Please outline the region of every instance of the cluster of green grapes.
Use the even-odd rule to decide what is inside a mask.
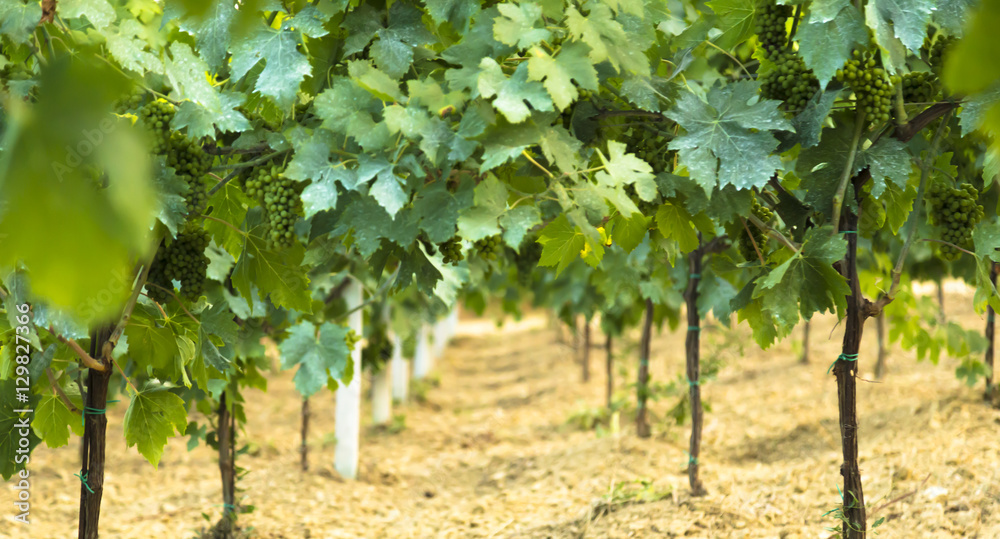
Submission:
[[[544,247],[534,239],[529,237],[525,239],[520,248],[516,253],[514,258],[517,274],[517,279],[519,284],[526,287],[530,285],[532,281],[532,274],[537,267]]]
[[[179,281],[181,286],[180,297],[191,301],[195,300],[203,293],[207,268],[210,261],[205,251],[210,241],[210,236],[206,230],[196,227],[189,227],[179,233],[173,242],[160,248],[155,255],[148,277],[148,282],[157,286],[147,286],[147,292],[150,298],[160,303],[164,303],[169,296],[168,290],[173,290],[173,281]]]
[[[461,248],[461,239],[457,236],[455,236],[450,239],[438,245],[438,249],[442,254],[444,263],[454,265],[456,265],[465,258]]]
[[[173,105],[168,102],[161,100],[156,100],[148,103],[142,107],[139,111],[138,117],[153,138],[152,153],[160,155],[164,155],[168,153],[171,140],[170,130],[169,125],[175,114],[175,109]]]
[[[31,79],[33,75],[32,71],[24,64],[20,62],[10,62],[0,69],[0,81],[6,89],[10,81],[23,81]]]
[[[958,187],[953,187],[942,182],[936,182],[928,188],[927,199],[929,206],[928,218],[931,224],[939,226],[943,230],[942,240],[959,247],[970,247],[972,230],[984,215],[984,207],[978,204],[978,190],[972,185],[968,183],[963,183]],[[941,258],[945,260],[956,260],[960,255],[961,251],[950,245],[942,245],[939,250]]]
[[[189,215],[197,215],[203,212],[207,204],[207,189],[203,180],[204,175],[208,173],[214,158],[205,152],[203,148],[193,140],[175,131],[170,140],[170,146],[167,156],[167,165],[175,169],[176,173],[186,181],[188,188],[185,198]]]
[[[353,328],[349,328],[345,336],[345,343],[347,346],[348,350],[353,352],[358,342],[360,342],[361,338]]]
[[[804,60],[797,51],[784,50],[771,57],[777,67],[760,78],[762,97],[783,101],[783,110],[789,111],[802,110],[820,88],[818,79],[812,70],[807,67]]]
[[[758,249],[762,255],[765,254],[766,236],[763,230],[751,223],[747,219],[747,228],[753,236],[748,235],[747,230],[741,230],[738,241],[740,254],[745,260],[750,261],[759,260]],[[765,223],[769,222],[773,216],[773,212],[768,208],[759,203],[756,197],[753,197],[751,205],[751,211],[753,215]]]
[[[496,260],[502,248],[501,238],[500,234],[488,237],[475,241],[474,246],[479,257],[488,260]]]
[[[115,113],[122,115],[131,112],[140,110],[145,100],[145,90],[140,87],[136,87],[127,95],[115,102],[114,107]]]
[[[837,80],[848,85],[856,96],[856,108],[865,113],[865,118],[867,122],[888,121],[891,108],[891,102],[894,91],[894,85],[901,82],[899,76],[888,77],[884,69],[877,67],[877,61],[872,53],[855,50],[852,57],[843,68],[837,70],[836,75]]]
[[[650,217],[655,215],[659,207],[655,200],[653,201],[645,201],[640,198],[633,184],[625,185],[625,192],[643,215]]]
[[[626,151],[635,155],[650,165],[656,173],[670,170],[674,152],[667,150],[667,142],[659,133],[640,126],[635,126],[630,129],[622,142],[626,144]]]
[[[257,199],[264,208],[269,223],[269,235],[268,239],[271,244],[281,247],[290,247],[295,241],[294,224],[302,213],[302,203],[294,181],[283,176],[283,169],[275,165],[269,167],[260,167],[247,179],[245,185],[247,194]]]
[[[927,36],[921,50],[928,64],[936,74],[940,75],[942,69],[944,64],[944,58],[951,47],[956,41],[954,37],[941,34],[934,35],[934,30],[929,27]]]
[[[756,18],[757,23],[755,30],[761,47],[770,56],[784,49],[787,43],[786,24],[787,19],[792,15],[793,8],[789,5],[778,5],[772,0],[761,6]]]
[[[925,103],[933,101],[940,90],[937,77],[933,73],[919,71],[915,71],[903,75],[901,79],[903,98],[905,103]]]

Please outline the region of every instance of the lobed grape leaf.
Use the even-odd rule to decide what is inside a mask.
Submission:
[[[282,368],[287,369],[299,365],[293,380],[297,391],[304,397],[308,398],[327,385],[327,381],[330,377],[341,383],[349,383],[350,379],[344,379],[345,373],[351,370],[351,363],[350,353],[345,340],[349,328],[328,322],[317,327],[306,320],[288,329],[289,336],[279,346]]]
[[[124,419],[124,435],[128,447],[137,446],[138,451],[155,467],[157,467],[169,438],[185,433],[187,423],[187,415],[183,399],[161,387],[146,387],[132,397]]]

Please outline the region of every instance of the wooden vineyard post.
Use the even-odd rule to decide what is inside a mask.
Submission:
[[[308,398],[303,398],[301,409],[301,433],[300,456],[300,467],[303,472],[308,471],[308,431],[310,415],[309,400]]]
[[[218,459],[222,483],[223,505],[223,516],[216,528],[217,532],[222,532],[223,536],[227,536],[232,533],[236,517],[235,504],[235,460],[234,419],[227,401],[227,395],[224,391],[220,398],[218,413],[218,422],[216,431],[218,443]]]
[[[335,434],[336,438],[335,459],[335,468],[340,475],[348,479],[356,479],[358,471],[360,434],[360,419],[362,364],[361,346],[357,346],[351,353],[354,366],[353,370],[354,374],[349,384],[341,384],[336,390]],[[348,319],[348,326],[358,335],[363,335],[362,321],[363,313],[360,307],[363,301],[363,290],[361,284],[352,278],[345,288],[343,294],[348,312],[353,310]]]
[[[987,341],[987,347],[984,360],[987,369],[985,393],[984,396],[986,400],[993,401],[996,391],[993,374],[995,349],[994,347],[995,335],[995,312],[992,306],[988,305],[987,310],[987,319],[985,331],[985,337]],[[998,272],[998,264],[991,261],[990,280],[995,288]]]
[[[800,359],[801,364],[809,364],[809,343],[810,325],[810,321],[807,319],[803,325],[803,330],[802,353]]]
[[[698,308],[698,285],[701,275],[703,248],[700,244],[699,247],[689,254],[689,275],[688,284],[685,295],[688,325],[685,344],[686,358],[686,370],[691,408],[692,426],[689,448],[688,473],[690,487],[693,496],[701,496],[707,494],[699,477],[699,461],[703,416],[700,388],[700,320]]]
[[[611,410],[613,403],[613,345],[611,333],[610,333],[606,335],[605,349],[606,357],[606,404],[608,409]]]
[[[591,329],[589,320],[584,319],[583,332],[583,340],[581,357],[582,369],[582,381],[585,383],[589,382],[590,378],[590,358],[591,336]]]
[[[645,312],[643,322],[639,354],[639,364],[637,386],[637,404],[636,423],[637,435],[641,438],[647,438],[652,434],[648,420],[647,402],[648,396],[650,347],[652,322],[654,307],[651,299],[646,298],[645,303]]]
[[[426,323],[421,325],[417,338],[413,369],[413,375],[414,379],[421,380],[430,374],[432,367],[432,359],[428,343],[428,326]]]
[[[409,384],[408,371],[408,364],[403,357],[403,340],[397,335],[393,335],[393,351],[390,363],[390,373],[392,381],[392,397],[396,402],[405,403],[408,397],[408,388]]]

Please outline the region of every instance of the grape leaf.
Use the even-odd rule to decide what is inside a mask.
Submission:
[[[640,213],[634,213],[630,217],[626,217],[619,213],[614,216],[611,220],[611,238],[613,243],[621,247],[625,252],[630,253],[643,241],[649,228],[648,218]]]
[[[495,39],[502,43],[522,49],[527,48],[541,41],[549,39],[551,34],[545,27],[545,23],[542,19],[542,9],[537,4],[530,2],[521,2],[520,4],[508,3],[501,3],[496,6],[501,15],[495,19],[493,29]],[[541,21],[541,28],[535,27]]]
[[[28,402],[17,402],[17,383],[15,379],[4,380],[0,379],[0,475],[6,480],[15,474],[17,470],[23,469],[27,461],[23,458],[17,459],[18,455],[23,455],[22,433],[27,434],[28,450],[32,450],[41,440],[30,426],[31,422],[30,414],[16,414],[13,410],[34,409],[38,400],[38,394],[27,392]]]
[[[386,73],[374,67],[371,61],[361,60],[353,60],[348,63],[348,72],[350,76],[360,87],[365,89],[381,101],[391,102],[404,101],[405,99],[399,87],[399,83]]]
[[[210,111],[222,112],[222,103],[219,94],[206,77],[208,67],[204,60],[197,56],[185,42],[173,42],[170,47],[171,58],[165,61],[165,72],[177,95],[179,100],[189,100],[201,106]]]
[[[543,245],[543,249],[539,262],[539,266],[554,266],[558,276],[572,262],[579,257],[585,243],[585,236],[581,233],[570,223],[565,214],[561,214],[541,230],[537,241]]]
[[[755,12],[757,0],[713,0],[706,3],[718,17],[717,25],[722,33],[713,41],[722,48],[730,49],[750,38],[754,34],[756,23]]]
[[[605,171],[612,181],[608,184],[634,185],[637,193],[643,201],[652,201],[658,193],[651,166],[631,153],[627,153],[625,144],[615,141],[608,141],[607,145],[609,154],[607,158],[600,152],[598,154],[605,167]],[[603,173],[598,173],[599,177]]]
[[[932,13],[936,8],[936,0],[872,0],[866,7],[866,15],[870,21],[872,17],[867,14],[874,12],[881,21],[880,26],[890,24],[896,37],[910,50],[918,54],[926,36],[926,29]]]
[[[691,215],[682,207],[666,200],[658,209],[655,215],[655,222],[660,233],[666,238],[673,239],[678,242],[681,252],[686,253],[696,249],[699,243],[698,236],[693,226]]]
[[[939,25],[944,31],[950,35],[958,37],[962,37],[964,29],[965,21],[970,20],[969,14],[972,7],[979,3],[974,0],[938,0],[935,12],[933,14],[933,21]]]
[[[189,136],[196,138],[209,137],[214,137],[217,129],[221,133],[232,132],[242,132],[251,128],[249,121],[236,108],[243,104],[245,96],[236,92],[222,92],[219,97],[219,109],[211,109],[190,101],[185,101],[178,106],[171,125],[175,130],[186,129]]]
[[[133,396],[124,419],[124,433],[127,447],[137,446],[138,451],[156,468],[169,438],[185,432],[187,423],[187,417],[184,402],[180,397],[160,387],[158,388],[145,388]]]
[[[42,12],[40,4],[34,1],[9,0],[0,3],[0,33],[7,35],[14,43],[24,43],[30,40],[33,31],[41,20]]]
[[[237,12],[235,3],[225,2],[210,2],[203,13],[189,15],[183,18],[179,24],[180,29],[195,37],[197,49],[201,56],[211,68],[217,71],[221,69],[229,50],[233,23]]]
[[[507,210],[507,188],[492,175],[475,187],[473,207],[463,210],[460,214],[457,222],[460,234],[469,241],[477,241],[483,238],[495,235],[501,232],[497,219]]]
[[[478,77],[478,89],[482,96],[488,99],[496,97],[492,105],[512,123],[516,124],[522,122],[529,117],[531,113],[525,102],[529,103],[535,110],[544,111],[553,111],[553,103],[542,83],[528,81],[528,67],[526,63],[519,65],[510,79],[505,76],[499,64],[491,58],[483,58],[480,64],[481,72]]]
[[[59,3],[59,14],[64,18],[71,18],[86,17],[89,22],[98,30],[103,29],[116,20],[115,12],[111,5],[105,0],[61,0]]]
[[[471,206],[474,198],[474,182],[467,178],[460,182],[454,192],[450,191],[444,182],[436,182],[421,190],[413,202],[414,213],[419,222],[420,229],[424,231],[431,242],[440,243],[448,240],[455,235],[457,221],[461,211]]]
[[[542,81],[557,108],[563,110],[578,98],[579,92],[573,83],[574,79],[579,86],[588,90],[596,90],[598,85],[597,72],[588,57],[589,48],[580,43],[571,43],[564,46],[556,56],[552,56],[539,47],[532,48],[530,57],[528,61],[528,73],[531,81]]]
[[[610,8],[603,3],[592,3],[587,5],[589,12],[587,16],[583,16],[575,7],[571,6],[566,11],[566,23],[573,40],[582,42],[591,48],[589,58],[595,65],[607,60],[615,70],[643,74],[649,74],[649,64],[643,54],[643,49],[632,46],[628,35],[620,23],[613,18]]]
[[[288,336],[279,347],[281,354],[281,365],[284,370],[299,365],[293,380],[297,391],[304,397],[308,398],[327,385],[327,379],[332,378],[342,383],[349,383],[350,379],[344,380],[345,371],[349,371],[350,353],[345,340],[349,328],[326,321],[318,328],[308,321],[304,321],[288,329]]]
[[[237,257],[243,249],[243,236],[231,227],[240,227],[245,220],[251,200],[241,191],[236,182],[230,181],[209,198],[209,204],[212,208],[211,216],[215,218],[204,222],[205,229],[210,232],[218,245],[226,249],[233,257]]]
[[[80,436],[85,433],[78,414],[71,411],[57,394],[53,392],[42,397],[38,403],[31,424],[35,434],[45,442],[48,447],[55,448],[67,445],[69,441],[70,431]]]
[[[522,242],[524,237],[530,229],[541,223],[540,213],[537,207],[523,204],[508,210],[500,216],[499,223],[503,229],[503,238],[507,245],[514,249],[518,248]]]
[[[260,211],[250,211],[247,216],[247,233],[244,239],[243,248],[237,259],[232,276],[233,285],[247,301],[251,299],[251,284],[266,294],[276,306],[311,313],[312,305],[308,286],[309,280],[300,264],[305,253],[300,244],[279,253],[267,249],[267,243],[264,237],[267,226]]]
[[[454,30],[464,36],[468,28],[470,20],[479,10],[479,3],[468,0],[426,0],[425,7],[428,13],[435,23],[442,24],[440,23],[449,22]],[[493,35],[491,31],[489,35]]]
[[[820,87],[824,88],[833,77],[837,69],[841,68],[850,57],[855,44],[866,44],[868,40],[868,33],[860,12],[847,0],[835,0],[835,3],[841,6],[835,18],[827,21],[820,21],[813,11],[801,24],[795,37],[799,44],[799,50],[808,67],[812,69],[819,80]]]
[[[681,163],[688,168],[692,178],[709,194],[716,185],[723,187],[731,184],[742,190],[765,185],[775,171],[782,169],[780,157],[770,154],[779,144],[769,130],[791,130],[792,126],[777,109],[778,101],[757,99],[758,82],[743,81],[711,88],[705,102],[691,93],[684,93],[677,102],[675,109],[665,114],[684,128],[687,133],[671,141],[669,148],[678,150]]]
[[[289,107],[294,101],[300,84],[311,72],[311,67],[305,55],[296,49],[300,41],[298,33],[290,29],[288,20],[278,29],[263,25],[256,26],[249,36],[236,42],[232,49],[231,71],[234,79],[240,79],[261,60],[266,64],[257,79],[255,89],[263,95],[270,97],[281,107]]]
[[[894,183],[886,183],[884,192],[879,199],[885,206],[887,220],[892,234],[898,234],[900,229],[906,221],[912,211],[916,197],[916,190],[911,186],[906,186],[905,190]]]
[[[126,69],[142,74],[148,71],[158,73],[163,71],[163,64],[158,57],[151,52],[146,50],[148,44],[140,38],[146,31],[136,19],[129,19],[121,22],[114,32],[109,31],[105,33],[108,49],[112,56]],[[226,5],[225,1],[219,5]]]

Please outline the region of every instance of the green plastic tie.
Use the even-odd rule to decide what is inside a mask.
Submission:
[[[688,329],[686,329],[690,332],[691,331],[698,332],[700,331],[700,327],[698,326],[688,326]]]
[[[841,360],[850,362],[853,361],[857,361],[858,357],[857,353],[853,354],[841,354],[831,365],[828,369],[827,374],[829,374],[833,367],[837,362]]]
[[[106,408],[97,408],[86,406],[81,414],[81,425],[83,426],[85,423],[85,415],[102,415],[106,413]],[[115,403],[119,402],[119,400],[110,400],[106,403]]]
[[[855,230],[843,230],[845,231],[840,231],[841,234],[857,234],[857,231]]]
[[[74,474],[73,475],[79,478],[87,490],[92,494],[96,492],[89,486],[88,481],[89,471],[85,474],[81,469],[80,473]]]
[[[687,381],[690,386],[700,386],[700,380],[692,380],[688,379]]]
[[[649,365],[649,361],[648,358],[641,358],[640,361],[640,365],[643,366],[647,366]]]
[[[701,274],[699,273],[692,273],[688,276],[692,279],[697,279],[701,277]]]
[[[697,466],[698,464],[698,459],[692,456],[689,452],[685,451],[683,452],[687,455],[689,456],[687,465],[693,465]]]

